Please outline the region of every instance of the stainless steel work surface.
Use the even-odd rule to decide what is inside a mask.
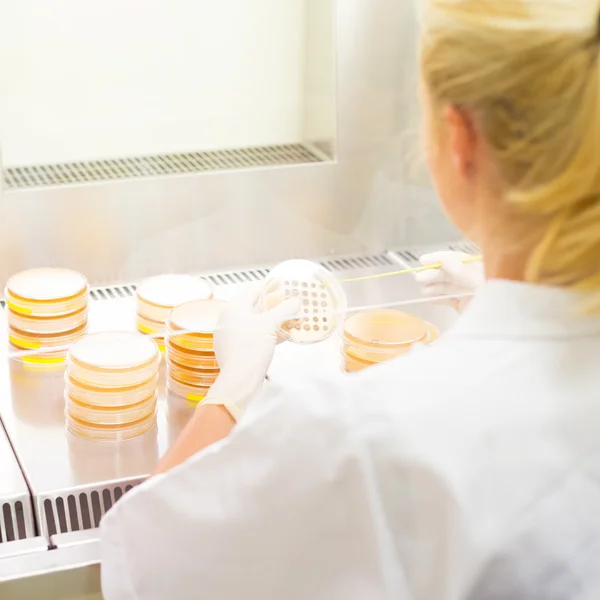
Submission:
[[[147,434],[131,441],[116,443],[95,442],[73,436],[65,431],[64,410],[64,368],[42,369],[8,358],[6,348],[0,356],[0,413],[33,494],[42,534],[48,538],[53,535],[97,527],[101,517],[125,492],[145,479],[152,471],[159,458],[180,432],[193,410],[175,397],[167,398],[163,372],[160,383],[158,426]],[[135,303],[132,285],[119,288],[102,288],[94,290],[90,311],[90,330],[135,330]],[[410,301],[419,295],[412,278],[401,276],[344,283],[350,312],[361,307]],[[340,371],[340,339],[335,336],[325,343],[308,346],[283,345],[278,351],[270,372],[275,380],[280,372],[289,373],[289,367],[297,363],[316,372]],[[384,273],[398,269],[398,264],[391,255],[382,254],[375,256],[327,259],[322,262],[341,280]],[[216,284],[216,296],[227,299],[234,296],[240,283],[265,276],[266,269],[208,276]],[[411,311],[418,311],[439,326],[444,327],[446,312],[438,307],[415,304]],[[0,317],[0,335],[6,335],[4,316]],[[26,490],[21,478],[21,491]]]
[[[43,535],[92,528],[98,525],[101,516],[121,495],[149,474],[172,438],[179,430],[178,419],[172,418],[167,426],[165,396],[160,397],[159,426],[138,439],[121,443],[98,443],[75,437],[65,432],[64,409],[64,367],[45,368],[27,365],[8,357],[4,344],[0,344],[0,414],[34,495],[36,509]],[[133,297],[105,302],[91,302],[90,330],[134,329],[133,315],[135,310]],[[0,335],[6,335],[4,315],[1,316]],[[161,391],[165,388],[161,381]]]
[[[34,533],[34,525],[31,507],[31,497],[22,473],[2,425],[0,423],[0,545],[6,543],[33,537]]]

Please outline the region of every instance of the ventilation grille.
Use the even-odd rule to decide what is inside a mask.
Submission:
[[[136,285],[122,285],[120,286],[112,286],[93,288],[90,291],[90,295],[91,299],[96,301],[109,300],[115,300],[115,299],[131,297],[135,295]]]
[[[419,256],[424,252],[420,252],[415,249],[410,250],[408,249],[404,249],[402,250],[395,251],[395,254],[399,257],[406,263],[411,266],[419,264]]]
[[[211,274],[204,277],[216,286],[223,285],[227,285],[253,282],[262,280],[269,274],[269,269],[255,269],[240,271]]]
[[[64,496],[43,499],[43,534],[49,537],[58,533],[67,533],[97,528],[103,515],[126,493],[141,482],[142,480],[127,484],[123,484],[85,491],[78,492]]]
[[[269,274],[269,269],[263,268],[239,271],[215,273],[202,276],[216,286],[249,283],[262,280]],[[90,296],[92,300],[99,301],[113,300],[122,298],[126,298],[135,296],[137,287],[134,283],[127,285],[109,286],[92,288],[90,292]],[[0,303],[4,308],[4,301],[0,301]]]
[[[420,265],[419,258],[422,255],[431,252],[440,251],[440,246],[428,246],[426,247],[422,247],[406,248],[394,251],[397,256],[410,267]],[[467,254],[474,255],[480,254],[480,251],[477,245],[470,242],[458,242],[451,244],[447,244],[446,248],[450,250],[463,252]]]
[[[5,503],[0,506],[0,543],[15,541],[33,537],[34,533],[30,524],[32,519],[28,521],[26,513],[30,512],[29,508],[26,508],[22,501],[17,501],[13,503]]]
[[[461,242],[447,246],[452,250],[458,251],[475,256],[481,254],[481,251],[477,245],[473,243],[469,242]]]
[[[237,149],[226,149],[217,151],[197,152],[106,160],[30,166],[10,167],[4,170],[4,178],[6,189],[18,189],[47,186],[55,186],[134,178],[250,168],[322,162],[323,159],[301,144],[291,144]]]
[[[344,258],[329,259],[321,262],[322,266],[332,271],[337,271],[360,268],[366,268],[393,265],[394,263],[385,255],[373,255],[371,256],[367,256]]]

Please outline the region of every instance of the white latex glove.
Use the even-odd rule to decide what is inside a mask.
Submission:
[[[263,284],[249,286],[222,311],[214,337],[215,352],[220,369],[220,374],[210,390],[203,404],[222,404],[230,411],[236,420],[252,398],[261,387],[274,354],[280,328],[284,322],[298,317],[302,305],[298,298],[285,300],[266,312],[261,312],[259,305],[259,295]]]
[[[442,263],[442,268],[420,271],[414,277],[421,287],[421,292],[424,297],[432,297],[467,294],[473,294],[484,281],[483,263],[481,261],[465,263],[461,261],[471,255],[455,251],[442,251],[421,256],[420,261],[423,266]],[[456,298],[439,299],[439,303],[451,306],[460,312],[468,304],[470,297]]]

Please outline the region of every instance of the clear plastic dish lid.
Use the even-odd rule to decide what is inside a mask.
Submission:
[[[217,326],[221,312],[226,305],[226,302],[212,299],[190,302],[174,308],[170,313],[167,323],[167,341],[179,348],[195,351],[213,351],[213,333]]]
[[[84,337],[72,346],[67,357],[69,373],[72,378],[91,386],[100,387],[127,387],[137,385],[153,377],[158,371],[161,360],[161,356],[157,344],[151,339],[138,333],[126,332],[101,332]]]
[[[12,276],[7,283],[5,293],[7,304],[11,310],[19,314],[37,316],[66,314],[80,310],[87,304],[87,295],[89,288],[87,281],[83,275],[68,269],[60,269],[44,268],[24,271]]]
[[[298,318],[287,322],[282,325],[280,333],[283,338],[296,343],[307,344],[320,342],[331,336],[343,319],[347,306],[346,296],[342,287],[336,280],[332,273],[320,265],[306,260],[292,260],[281,263],[270,272],[260,296],[261,309],[266,311],[289,298],[299,298],[301,305]]]
[[[383,349],[392,349],[412,344],[426,339],[429,332],[429,324],[413,314],[391,309],[375,309],[356,313],[347,318],[344,325],[344,338],[356,344]]]
[[[145,434],[154,429],[157,417],[157,408],[148,416],[134,422],[126,424],[93,424],[87,423],[76,418],[69,413],[68,409],[65,409],[66,428],[71,434],[94,441],[113,442],[117,442],[129,440]]]
[[[197,300],[205,300],[213,298],[213,286],[206,280],[183,274],[172,274],[170,275],[161,275],[145,280],[136,290],[138,313],[148,319],[164,323],[171,309],[182,304]]]

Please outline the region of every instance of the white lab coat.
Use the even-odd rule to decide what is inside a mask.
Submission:
[[[103,565],[102,582],[106,600],[241,600],[599,600],[600,592],[600,320],[575,317],[572,296],[563,291],[498,281],[485,284],[453,330],[436,346],[350,377],[305,379],[269,388],[229,438],[197,455],[167,474],[155,478],[125,496],[102,522]]]

